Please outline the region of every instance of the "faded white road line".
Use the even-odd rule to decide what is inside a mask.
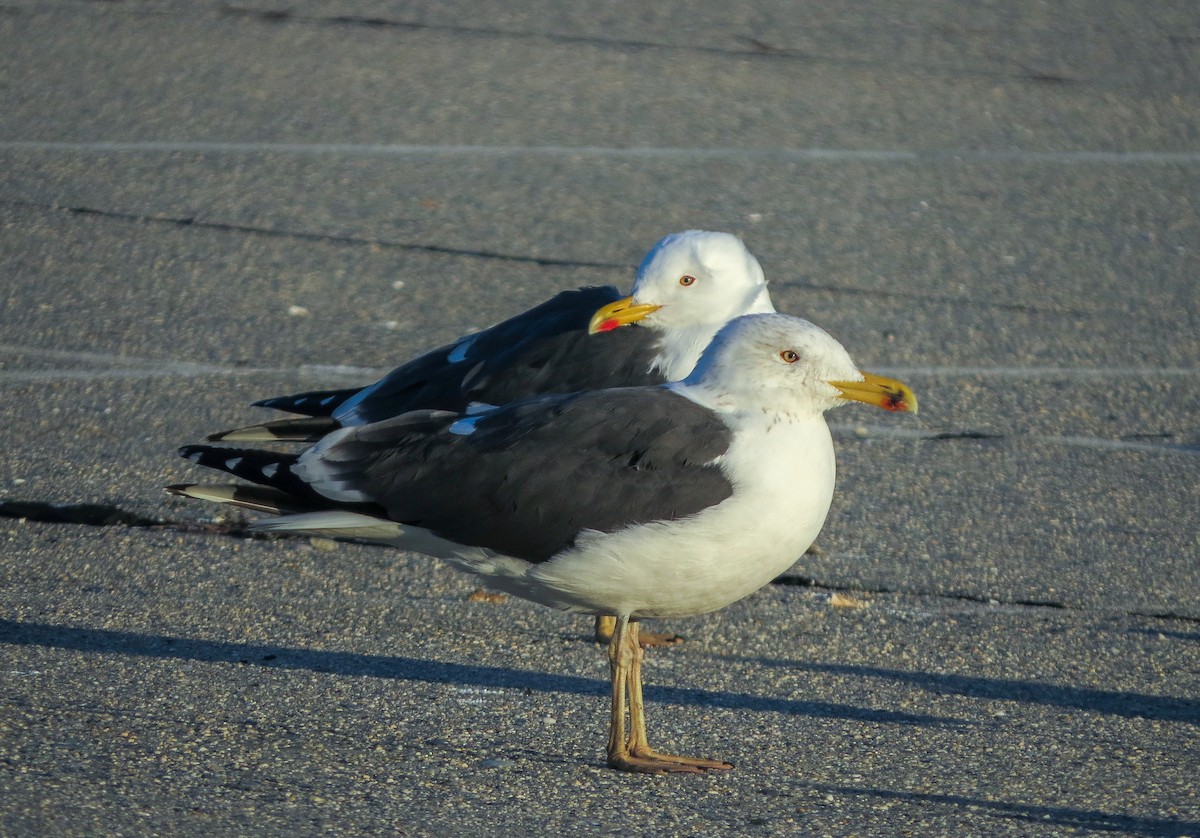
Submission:
[[[242,367],[194,363],[169,359],[154,359],[91,351],[56,350],[15,344],[0,343],[0,356],[8,355],[87,364],[106,364],[115,369],[32,370],[0,369],[0,380],[32,380],[28,377],[51,373],[57,378],[66,378],[70,372],[84,379],[95,377],[110,377],[132,367],[158,375],[230,375],[279,374],[325,375],[341,377],[383,376],[389,369],[341,365],[303,365],[296,367]],[[1048,378],[1084,380],[1104,379],[1183,378],[1200,378],[1200,367],[1166,367],[1144,366],[1098,367],[948,365],[944,366],[919,366],[877,367],[876,372],[896,377],[973,377],[1027,379],[1033,380]]]
[[[34,369],[0,369],[0,384],[61,380],[96,381],[108,379],[183,378],[206,376],[238,377],[264,375],[367,383],[385,374],[388,370],[344,365],[304,365],[296,367],[238,367],[142,358],[87,351],[52,350],[0,343],[0,356],[15,356],[98,365],[94,367]],[[1200,368],[1150,367],[1077,368],[1069,367],[1033,367],[931,366],[882,368],[878,372],[901,378],[936,377],[987,377],[1031,380],[1049,378],[1069,380],[1171,378],[1200,378]],[[1069,447],[1176,455],[1200,456],[1200,447],[1176,444],[1082,436],[996,433],[996,441],[1017,440]],[[850,424],[830,424],[837,436],[881,439],[928,440],[943,438],[944,430]]]
[[[948,149],[909,150],[816,148],[664,147],[635,146],[629,147],[579,146],[368,144],[340,143],[288,143],[205,141],[111,141],[73,142],[9,140],[0,142],[0,151],[29,151],[94,153],[178,153],[336,155],[351,157],[500,156],[582,157],[632,159],[720,159],[786,161],[896,163],[1028,163],[1104,165],[1200,165],[1200,151],[1160,151]]]

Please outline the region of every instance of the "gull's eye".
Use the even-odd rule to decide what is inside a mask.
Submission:
[[[681,286],[688,287],[692,285],[696,282],[696,278],[691,275],[684,275],[679,278],[679,283]]]
[[[780,358],[786,363],[791,364],[796,362],[800,359],[798,353],[790,349],[780,351]]]

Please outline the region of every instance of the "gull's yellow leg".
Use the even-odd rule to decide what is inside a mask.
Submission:
[[[638,622],[619,616],[610,646],[610,666],[613,684],[613,700],[608,749],[608,764],[615,769],[641,773],[700,773],[707,770],[724,770],[732,768],[732,764],[708,759],[677,756],[658,753],[649,747],[646,734],[642,688],[641,665],[644,654],[638,638]],[[625,692],[628,692],[629,731],[627,739],[625,735]]]

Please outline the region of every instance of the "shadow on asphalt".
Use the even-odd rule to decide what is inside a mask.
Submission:
[[[1080,687],[1045,684],[1025,680],[981,677],[894,669],[857,665],[816,663],[799,661],[752,659],[754,663],[769,667],[787,668],[862,678],[873,678],[911,684],[934,693],[959,695],[990,700],[1011,701],[1069,708],[1089,712],[1132,718],[1200,724],[1200,700]]]
[[[1054,825],[1099,832],[1115,832],[1125,834],[1149,836],[1178,836],[1193,835],[1200,831],[1200,822],[1115,814],[1100,811],[986,800],[958,795],[946,795],[870,788],[806,784],[819,793],[858,796],[880,799],[958,807],[985,813],[994,818],[1031,822],[1044,826]]]
[[[441,662],[397,656],[384,656],[294,648],[270,645],[180,638],[112,630],[72,627],[0,619],[0,644],[57,648],[85,652],[226,663],[284,669],[299,669],[341,675],[585,695],[608,695],[610,686],[607,680],[489,666]],[[930,715],[896,712],[815,701],[803,701],[688,688],[646,686],[646,701],[662,704],[700,706],[929,727],[967,727],[963,720]]]

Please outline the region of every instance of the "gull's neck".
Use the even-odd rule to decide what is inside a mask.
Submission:
[[[776,313],[776,310],[772,302],[766,284],[759,287],[744,314]]]
[[[691,373],[703,351],[723,324],[703,324],[691,327],[671,329],[662,333],[658,351],[651,364],[651,370],[658,372],[669,382],[681,381]]]
[[[678,381],[684,379],[692,372],[702,353],[717,332],[724,326],[726,321],[700,324],[685,328],[677,328],[663,331],[658,352],[651,365],[652,371],[660,372],[667,381]],[[758,287],[739,314],[758,314],[776,312],[765,284]]]

